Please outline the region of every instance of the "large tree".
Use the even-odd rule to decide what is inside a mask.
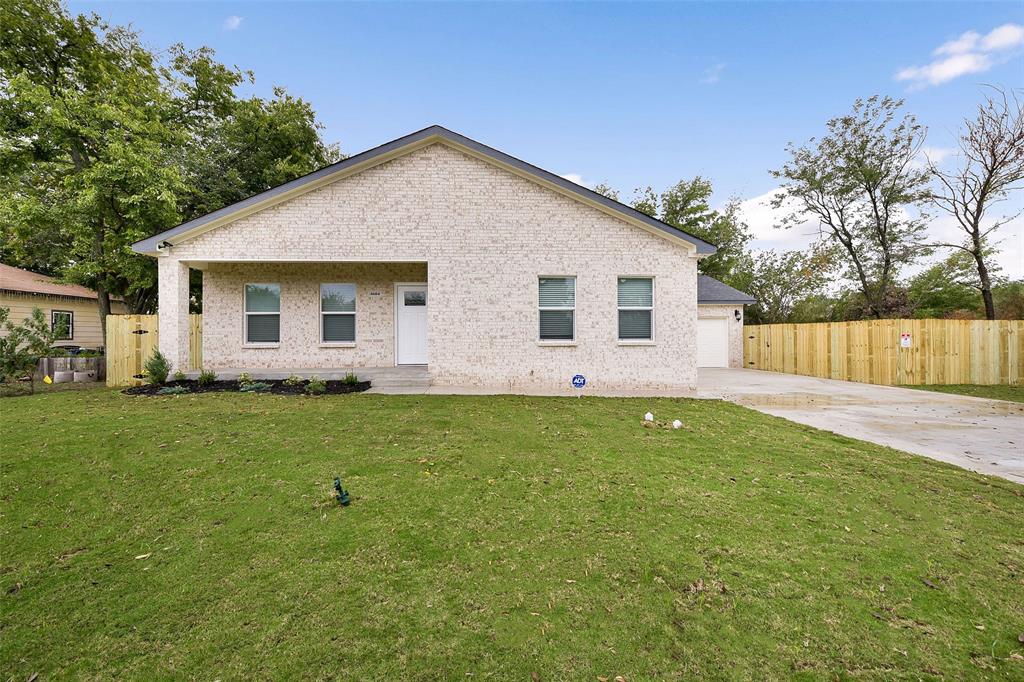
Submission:
[[[106,25],[97,16],[71,18],[56,2],[42,0],[0,4],[0,133],[0,216],[6,232],[4,243],[36,242],[37,229],[49,239],[60,238],[49,246],[65,258],[62,276],[97,290],[101,320],[110,312],[110,294],[129,293],[138,280],[139,268],[128,248],[131,242],[144,237],[156,226],[172,225],[177,216],[176,197],[185,188],[171,152],[188,141],[170,121],[171,104],[154,61],[131,31]]]
[[[776,208],[790,209],[780,224],[790,227],[815,219],[823,235],[843,250],[846,276],[857,282],[872,316],[879,318],[886,316],[886,303],[903,267],[913,262],[926,251],[924,240],[927,219],[917,211],[928,195],[928,172],[916,162],[925,137],[925,129],[909,113],[901,116],[902,100],[872,97],[856,101],[850,114],[830,120],[827,124],[828,134],[800,146],[788,145],[790,160],[771,174],[782,181],[783,191],[773,203]]]
[[[1024,181],[1024,106],[1016,95],[996,88],[979,106],[975,118],[965,120],[959,141],[959,164],[955,170],[946,172],[932,162],[928,164],[938,187],[931,197],[933,204],[954,218],[958,226],[965,234],[963,242],[938,244],[968,253],[973,263],[987,319],[995,319],[996,313],[992,291],[991,263],[987,256],[991,250],[993,233],[1021,213],[992,216],[993,205],[1006,199],[1011,190],[1018,189]]]
[[[636,209],[719,247],[714,255],[702,258],[697,265],[700,272],[729,283],[736,275],[737,269],[745,255],[745,248],[751,237],[747,226],[741,218],[738,199],[731,198],[721,210],[711,208],[713,189],[711,181],[699,176],[689,180],[682,180],[659,194],[650,186],[636,190],[629,204]],[[595,187],[595,191],[619,201],[619,193],[604,183]]]
[[[190,51],[172,45],[162,62],[144,48],[135,32],[108,24],[96,15],[72,16],[56,0],[32,0],[17,3],[0,2],[0,244],[5,261],[51,273],[98,290],[101,315],[107,315],[111,295],[125,296],[137,312],[151,312],[155,304],[155,266],[152,259],[130,253],[131,242],[309,172],[339,158],[338,149],[324,144],[311,106],[277,88],[272,99],[238,99],[234,90],[253,75],[218,63],[208,47]]]

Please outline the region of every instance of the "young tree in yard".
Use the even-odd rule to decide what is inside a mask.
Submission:
[[[939,188],[930,196],[933,204],[954,218],[965,234],[963,243],[943,243],[938,245],[963,251],[971,257],[975,269],[987,319],[995,319],[996,312],[992,294],[991,265],[988,257],[992,233],[1020,214],[991,216],[990,211],[993,205],[1006,199],[1010,191],[1019,188],[1024,180],[1024,107],[1016,94],[996,88],[979,106],[975,118],[966,120],[959,141],[959,168],[950,172],[943,171],[934,164],[929,166]]]
[[[816,219],[824,236],[842,249],[846,276],[856,281],[872,315],[878,318],[885,316],[889,290],[896,284],[900,268],[911,263],[927,250],[924,243],[925,217],[907,210],[917,208],[927,197],[928,172],[914,163],[925,137],[925,131],[910,114],[899,117],[902,101],[889,98],[872,97],[866,100],[857,100],[850,114],[828,121],[828,135],[801,146],[789,145],[790,161],[771,174],[783,181],[783,191],[773,203],[775,208],[795,207],[782,221],[782,226],[791,227],[810,219]]]
[[[0,330],[3,334],[0,338],[0,381],[6,382],[27,379],[30,389],[34,394],[34,376],[39,359],[46,356],[55,339],[67,331],[63,323],[52,330],[40,309],[33,309],[32,314],[16,325],[9,321],[9,309],[0,307]]]
[[[797,304],[811,295],[819,293],[830,280],[834,265],[834,250],[821,243],[813,245],[808,251],[764,251],[750,254],[734,281],[733,285],[747,292],[757,300],[756,304],[749,306],[746,315],[748,323],[769,324],[789,321]]]

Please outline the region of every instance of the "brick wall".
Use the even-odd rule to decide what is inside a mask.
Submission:
[[[518,390],[563,388],[574,373],[586,374],[594,392],[655,388],[688,388],[695,385],[696,261],[688,249],[439,142],[175,245],[161,260],[194,261],[233,259],[309,261],[303,263],[209,264],[204,275],[204,357],[210,367],[309,367],[388,366],[393,364],[393,281],[419,281],[425,267],[429,284],[428,339],[430,372],[435,384]],[[366,310],[355,350],[318,348],[317,285],[323,281],[357,281],[360,297],[356,306]],[[547,346],[538,343],[537,278],[541,275],[577,276],[577,340],[573,346]],[[242,343],[242,285],[247,281],[282,282],[282,343],[278,349],[247,350]],[[655,342],[649,345],[622,345],[617,342],[616,280],[619,275],[655,276]],[[161,298],[161,316],[175,313],[175,303]]]

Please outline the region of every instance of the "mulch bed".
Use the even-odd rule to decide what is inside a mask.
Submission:
[[[123,393],[130,395],[157,395],[162,388],[173,386],[180,386],[188,389],[190,393],[229,392],[240,392],[240,383],[235,380],[218,380],[206,385],[201,385],[195,380],[185,380],[183,381],[171,381],[158,385],[148,384],[124,389]],[[305,395],[306,380],[302,384],[294,385],[286,384],[284,380],[267,380],[254,380],[254,382],[269,384],[270,389],[258,393],[267,393],[287,395]],[[361,381],[354,384],[349,384],[339,380],[327,380],[325,394],[335,395],[367,391],[372,383],[368,381]]]

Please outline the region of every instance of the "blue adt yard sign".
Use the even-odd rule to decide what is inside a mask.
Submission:
[[[577,389],[583,389],[586,384],[586,380],[584,376],[580,374],[577,374],[572,377],[571,382],[573,387]]]

